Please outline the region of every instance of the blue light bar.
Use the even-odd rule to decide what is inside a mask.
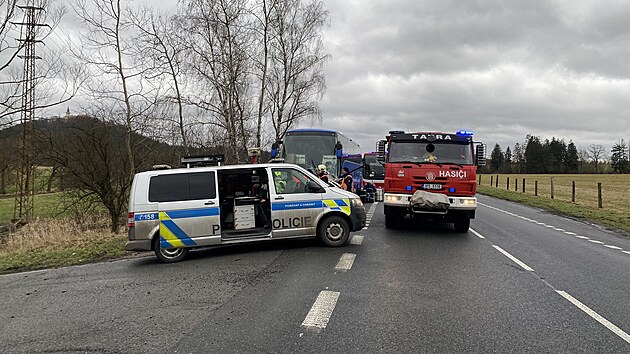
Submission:
[[[406,190],[408,191],[412,191],[412,186],[406,186]]]
[[[449,192],[452,193],[456,192],[456,188],[449,188]]]
[[[472,136],[474,132],[465,130],[461,130],[456,133],[457,135],[466,136]]]

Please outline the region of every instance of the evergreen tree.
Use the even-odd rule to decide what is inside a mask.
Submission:
[[[567,147],[566,157],[565,162],[565,171],[568,173],[577,173],[579,168],[579,159],[578,150],[572,140]]]
[[[564,163],[566,159],[566,145],[563,140],[559,140],[554,137],[553,136],[551,142],[547,139],[543,145],[545,152],[546,157],[545,162],[545,173],[564,173]]]
[[[626,173],[630,172],[630,168],[628,152],[628,146],[622,138],[620,141],[614,144],[611,150],[611,163],[614,171],[618,173]]]
[[[546,173],[546,168],[545,163],[546,159],[544,146],[541,142],[539,137],[533,136],[528,135],[527,142],[524,155],[525,159],[525,173]]]
[[[508,146],[504,154],[504,161],[503,172],[507,173],[511,173],[512,171],[512,153],[509,146]]]
[[[499,172],[503,166],[504,162],[504,154],[499,144],[495,144],[495,146],[491,154],[490,163],[490,167],[491,165],[492,172]]]
[[[523,154],[523,149],[519,143],[514,144],[512,163],[513,171],[517,173],[522,173],[523,169],[523,163],[524,159]]]

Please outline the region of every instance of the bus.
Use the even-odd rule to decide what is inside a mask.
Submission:
[[[341,175],[342,164],[344,155],[348,155],[361,154],[360,145],[339,131],[319,128],[301,128],[287,131],[283,141],[275,143],[272,149],[272,158],[279,158],[285,162],[298,165],[309,170],[315,171],[318,165],[322,164],[326,166],[329,173],[333,179],[338,179]]]

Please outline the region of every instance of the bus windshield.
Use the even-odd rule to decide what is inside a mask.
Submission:
[[[379,155],[365,155],[364,160],[365,160],[365,164],[369,166],[368,173],[364,173],[364,178],[381,180],[385,178],[385,170],[382,159],[379,161]]]
[[[461,165],[473,165],[472,147],[468,144],[448,143],[434,143],[399,141],[392,141],[390,147],[388,158],[389,163],[400,163],[404,162],[415,163],[454,164]]]
[[[283,148],[285,152],[285,162],[299,165],[308,169],[315,169],[319,164],[324,164],[330,173],[337,174],[337,161],[335,147],[337,140],[334,133],[316,132],[297,133],[287,134],[284,139]]]

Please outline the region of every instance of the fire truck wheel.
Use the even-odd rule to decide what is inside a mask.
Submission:
[[[328,217],[321,221],[319,225],[318,224],[317,234],[320,240],[326,245],[332,247],[338,247],[344,245],[349,239],[350,228],[346,220],[339,216],[334,215]]]
[[[160,237],[155,235],[153,243],[153,249],[158,260],[164,263],[170,263],[177,262],[183,260],[187,255],[190,249],[186,248],[164,248],[160,247]]]
[[[470,218],[467,216],[461,216],[455,220],[454,225],[455,231],[462,233],[464,233],[468,232],[470,225]]]

